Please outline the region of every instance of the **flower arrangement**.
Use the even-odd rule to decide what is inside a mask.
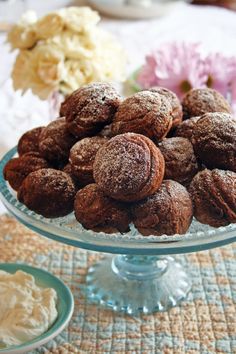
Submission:
[[[219,53],[211,53],[203,56],[199,43],[170,42],[163,45],[159,48],[146,56],[146,62],[141,68],[137,76],[137,82],[142,88],[146,89],[155,86],[162,86],[168,88],[177,94],[181,99],[186,92],[192,88],[198,88],[209,87],[215,89],[221,93],[226,97],[230,96],[232,106],[236,106],[236,57],[227,57]]]
[[[88,7],[68,7],[49,14],[38,20],[36,14],[31,11],[25,14],[18,24],[14,25],[8,34],[8,41],[13,49],[19,50],[12,72],[13,85],[15,90],[21,89],[24,92],[29,89],[42,99],[47,99],[53,92],[58,91],[64,94],[68,94],[85,84],[94,81],[108,81],[115,80],[122,81],[124,78],[124,71],[126,58],[121,47],[111,35],[97,26],[100,19],[99,14]]]

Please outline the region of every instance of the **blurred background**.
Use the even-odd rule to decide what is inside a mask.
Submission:
[[[236,10],[236,0],[76,0],[72,1],[68,0],[51,0],[47,1],[27,0],[0,0],[0,15],[1,25],[0,29],[3,30],[8,29],[9,23],[17,21],[21,14],[28,9],[35,9],[40,16],[54,9],[66,6],[83,5],[92,6],[98,9],[103,9],[106,14],[110,13],[115,16],[115,15],[119,16],[121,7],[124,7],[123,17],[133,17],[135,12],[139,14],[137,17],[141,18],[147,16],[146,13],[149,13],[149,16],[156,16],[160,15],[160,9],[155,11],[158,5],[165,5],[167,8],[170,3],[176,3],[185,2],[196,5],[218,6],[227,8],[232,10]],[[141,7],[142,11],[138,11]]]
[[[234,0],[193,0],[192,2],[193,4],[206,5],[220,6],[228,8],[234,10],[236,10],[236,1]]]

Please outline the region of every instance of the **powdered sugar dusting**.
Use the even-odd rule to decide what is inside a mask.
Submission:
[[[94,165],[94,176],[97,183],[104,189],[112,189],[112,193],[117,194],[122,191],[128,194],[138,192],[149,178],[151,165],[150,156],[150,152],[147,146],[141,141],[136,141],[133,138],[136,134],[125,134],[125,137],[121,135],[114,138],[99,150],[96,157]]]
[[[83,87],[73,93],[68,99],[66,118],[69,119],[78,114],[81,121],[86,120],[94,120],[92,121],[101,120],[106,120],[108,117],[103,117],[105,109],[107,105],[114,105],[117,109],[121,97],[117,92],[110,84],[104,83],[93,83]]]
[[[236,173],[229,171],[224,171],[216,169],[210,170],[205,169],[197,174],[194,178],[189,189],[194,204],[195,216],[199,221],[216,227],[219,226],[224,226],[236,221]]]
[[[57,162],[66,161],[68,158],[70,149],[74,144],[76,142],[76,138],[68,132],[66,125],[65,118],[61,118],[51,122],[48,126],[43,129],[39,137],[39,151],[44,157],[50,161],[59,161]]]
[[[112,121],[115,114],[121,101],[121,97],[111,85],[107,83],[93,83],[93,84],[84,86],[69,96],[63,104],[62,108],[65,113],[68,127],[71,133],[78,137],[84,137],[94,135],[100,131],[104,126]]]
[[[177,127],[175,131],[174,135],[177,136],[189,139],[191,142],[193,132],[195,128],[195,126],[200,117],[198,115],[197,117],[193,117],[184,121],[180,124]]]
[[[229,170],[236,171],[236,119],[229,114],[223,113],[205,113],[197,122],[191,138],[195,151],[198,156],[207,167],[214,168],[228,169]]]
[[[119,134],[131,132],[142,134],[154,140],[161,140],[167,134],[171,127],[172,123],[172,108],[170,102],[164,97],[155,92],[147,91],[141,91],[127,98],[119,107],[112,125],[112,129],[114,133]]]
[[[69,157],[70,162],[74,165],[81,166],[85,164],[93,165],[94,160],[97,152],[108,140],[107,138],[103,137],[96,136],[89,138],[85,138],[81,140],[74,145],[70,151],[70,159]]]
[[[133,119],[139,119],[137,118],[143,117],[149,112],[153,110],[157,111],[158,110],[160,109],[161,105],[161,98],[158,93],[156,93],[149,91],[141,91],[129,97],[123,101],[119,107],[115,117],[114,122],[123,121],[129,121]]]
[[[199,116],[209,112],[224,112],[231,113],[231,109],[229,104],[223,96],[218,92],[212,89],[208,88],[201,89],[193,89],[189,91],[186,95],[183,100],[183,106],[184,114],[185,118],[187,118],[195,116]]]
[[[169,138],[162,141],[159,145],[159,147],[164,157],[165,161],[165,178],[173,180],[178,182],[186,186],[190,183],[193,177],[199,170],[197,160],[194,153],[192,144],[188,139],[180,137],[172,137],[174,138]]]

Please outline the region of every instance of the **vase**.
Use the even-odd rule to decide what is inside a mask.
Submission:
[[[49,120],[51,121],[59,117],[60,115],[60,107],[62,102],[64,101],[65,97],[63,94],[58,91],[53,91],[55,92],[52,92],[47,101],[48,101],[48,106]]]

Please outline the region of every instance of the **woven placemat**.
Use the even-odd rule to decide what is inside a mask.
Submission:
[[[179,354],[190,353],[188,354],[236,353],[236,245],[231,245],[212,250],[186,255],[180,255],[176,257],[184,266],[188,267],[193,283],[192,291],[187,299],[180,307],[174,308],[167,312],[135,317],[131,317],[100,308],[87,302],[84,295],[85,285],[85,278],[88,266],[100,258],[101,254],[90,252],[51,241],[32,232],[20,224],[11,217],[5,215],[0,217],[0,262],[24,262],[48,270],[63,280],[71,289],[75,298],[75,309],[73,317],[67,329],[53,341],[30,354],[46,353],[61,354],[92,353],[105,353]]]

